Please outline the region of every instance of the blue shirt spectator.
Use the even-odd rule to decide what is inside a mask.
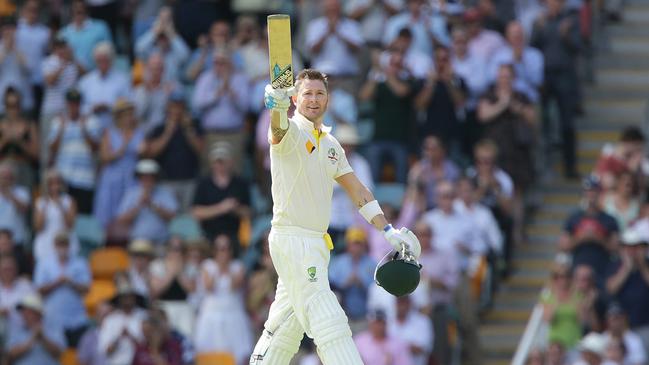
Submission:
[[[180,80],[180,73],[184,66],[190,55],[190,49],[184,41],[176,32],[173,28],[173,23],[169,23],[159,26],[157,22],[151,29],[138,38],[135,47],[137,57],[143,60],[148,59],[153,53],[160,53],[164,59],[165,80],[176,81]]]
[[[112,42],[111,34],[107,25],[102,20],[92,19],[87,17],[86,6],[83,1],[75,1],[72,5],[72,19],[71,23],[61,29],[58,35],[66,40],[73,50],[75,58],[80,65],[87,70],[91,70],[96,66],[93,57],[93,52],[96,46],[103,41]]]
[[[33,85],[41,85],[43,82],[43,74],[41,70],[41,64],[46,55],[51,36],[49,28],[38,22],[39,8],[40,5],[38,1],[33,0],[25,2],[21,11],[21,16],[19,20],[16,33],[17,45],[18,49],[26,56],[28,67],[31,74],[31,81]]]

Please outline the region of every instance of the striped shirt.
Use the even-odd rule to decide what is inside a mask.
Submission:
[[[63,70],[54,84],[45,86],[44,94],[41,112],[43,116],[52,116],[60,113],[64,111],[65,103],[65,95],[68,90],[75,85],[79,77],[79,73],[77,68],[73,63],[69,63]],[[44,60],[42,66],[42,72],[44,76],[52,75],[63,65],[63,60],[55,55],[51,55]]]

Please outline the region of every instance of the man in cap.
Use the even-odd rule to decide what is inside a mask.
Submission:
[[[29,294],[24,297],[17,306],[20,316],[10,322],[10,327],[8,331],[8,339],[6,345],[7,353],[10,363],[14,365],[58,365],[60,355],[66,347],[66,343],[63,333],[59,327],[47,321],[43,318],[43,304],[40,297],[36,294]]]
[[[130,227],[130,239],[139,238],[148,239],[157,244],[163,244],[168,238],[168,224],[178,211],[178,205],[176,199],[170,190],[158,185],[159,164],[153,160],[145,159],[137,163],[135,172],[138,180],[138,184],[128,189],[120,202],[117,219],[119,223]]]
[[[209,154],[211,174],[199,181],[195,193],[191,213],[201,224],[203,230],[210,241],[220,234],[227,234],[234,242],[238,242],[237,237],[241,221],[249,215],[250,196],[248,183],[233,173],[232,147],[229,142],[221,141],[213,144]],[[234,245],[235,256],[238,252],[238,245]]]
[[[387,320],[386,313],[380,309],[371,310],[367,317],[369,324],[368,330],[362,332],[355,336],[354,340],[364,364],[381,365],[409,365],[413,364],[410,351],[406,344],[399,339],[388,334],[386,322]]]
[[[606,289],[609,295],[617,301],[628,316],[628,324],[631,330],[640,336],[646,349],[649,349],[649,312],[648,308],[649,298],[649,261],[647,257],[649,237],[643,235],[633,229],[627,229],[622,239],[622,246],[620,252],[620,259],[610,264],[607,271]]]
[[[608,342],[609,340],[614,338],[622,341],[626,350],[624,365],[641,365],[646,364],[647,358],[645,349],[641,339],[637,334],[628,329],[627,324],[627,316],[622,307],[618,303],[612,302],[607,311],[607,330],[604,334]]]
[[[160,164],[161,172],[161,185],[171,189],[179,199],[180,207],[183,212],[189,207],[194,191],[197,174],[200,169],[200,161],[205,142],[202,137],[202,130],[198,122],[192,119],[186,108],[185,96],[181,89],[177,88],[169,96],[163,124],[156,127],[146,137],[143,156],[154,159]]]
[[[91,214],[94,196],[94,187],[96,183],[96,174],[97,166],[94,156],[98,150],[101,133],[101,127],[98,119],[92,115],[82,115],[80,105],[83,98],[77,89],[70,89],[65,93],[66,105],[65,112],[52,120],[48,136],[49,154],[48,161],[59,171],[68,188],[68,193],[75,199],[80,213]]]

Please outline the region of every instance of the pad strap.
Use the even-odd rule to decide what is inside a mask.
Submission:
[[[359,212],[367,222],[371,224],[372,219],[378,215],[380,215],[384,214],[377,200],[374,200],[367,203],[362,207],[359,210]]]

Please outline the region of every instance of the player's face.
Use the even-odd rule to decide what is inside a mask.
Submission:
[[[304,79],[301,83],[297,93],[297,98],[296,105],[298,112],[311,121],[320,121],[325,113],[328,101],[328,94],[324,84],[321,80],[314,80]]]

